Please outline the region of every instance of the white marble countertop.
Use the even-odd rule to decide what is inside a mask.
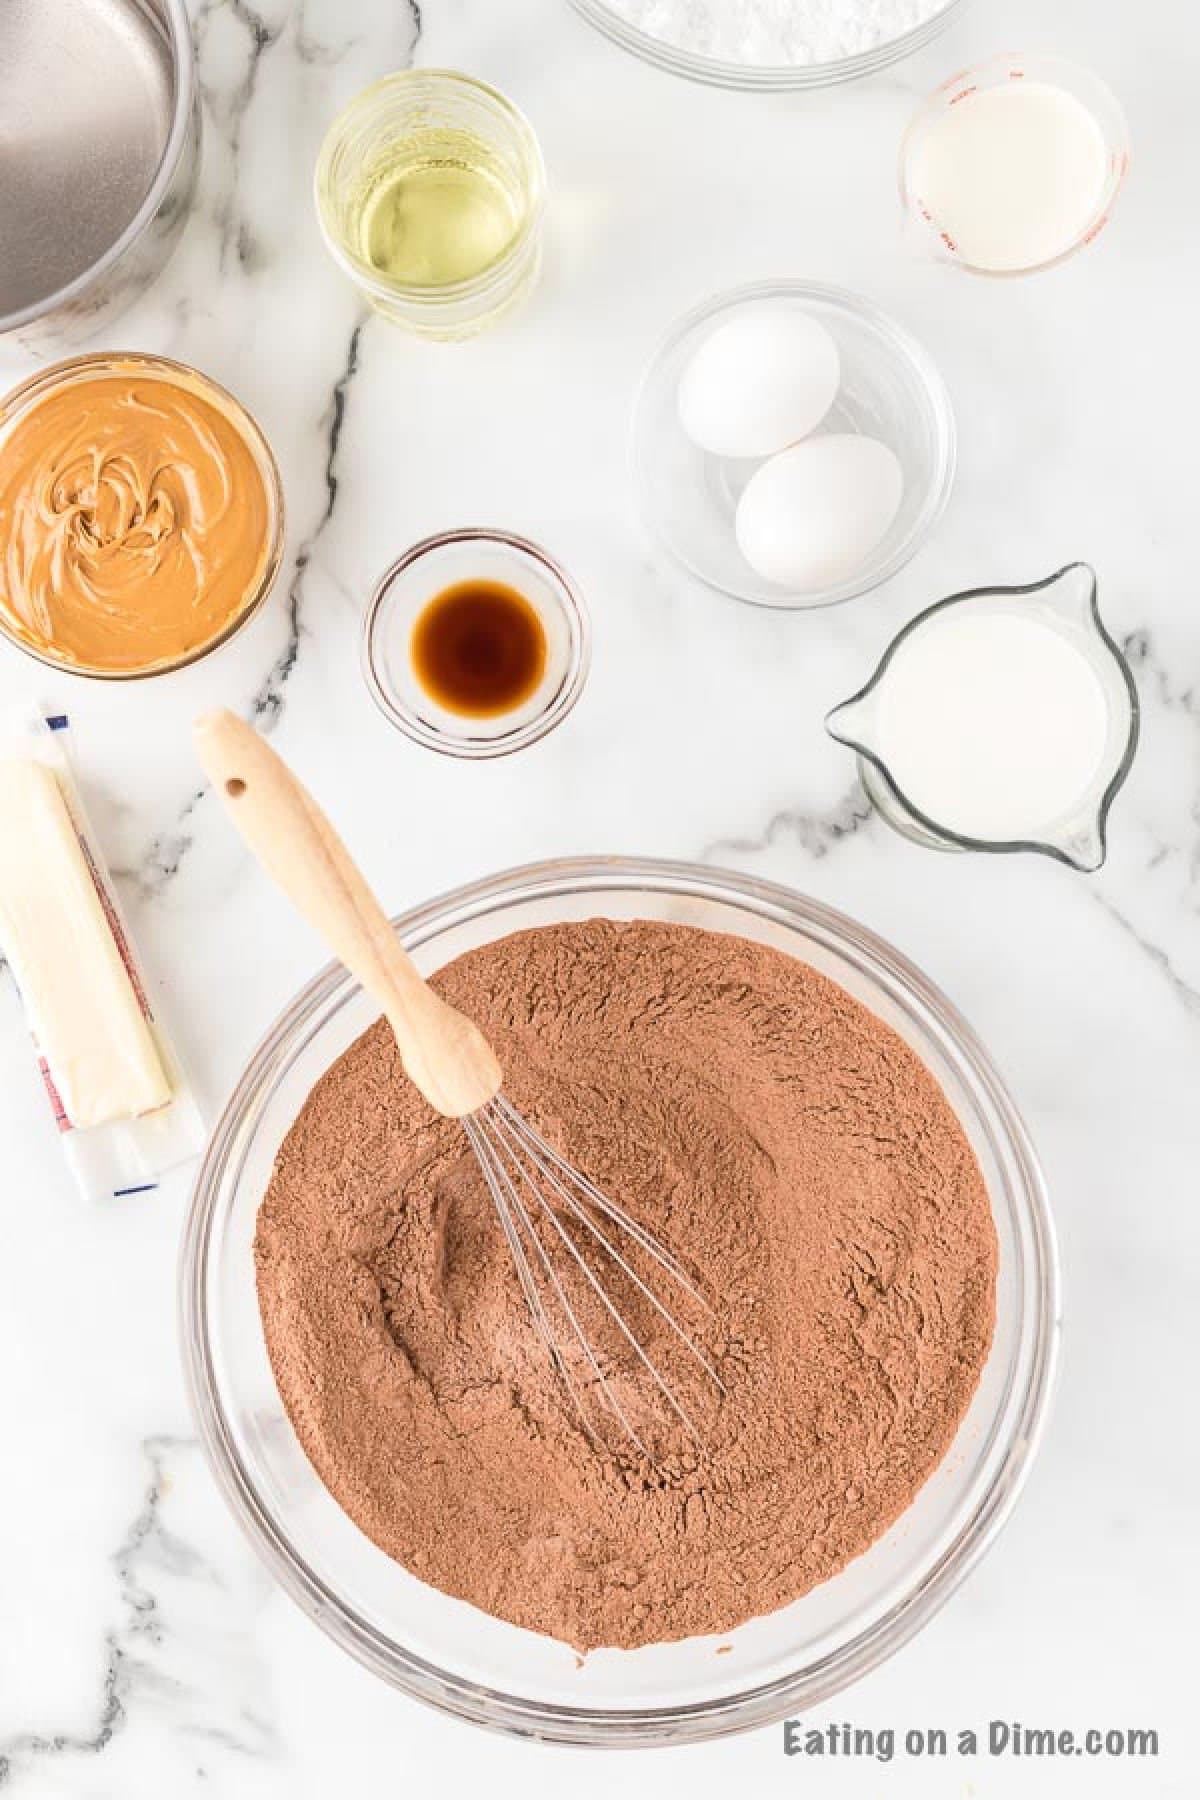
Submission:
[[[1007,1076],[1037,1139],[1051,1186],[1066,1274],[1066,1333],[1057,1408],[1025,1496],[996,1548],[917,1641],[819,1716],[867,1725],[1153,1725],[1162,1735],[1157,1763],[786,1762],[778,1730],[653,1760],[555,1752],[494,1739],[402,1699],[349,1661],[273,1587],[227,1515],[194,1443],[176,1353],[174,1259],[188,1182],[89,1211],[75,1196],[42,1104],[14,992],[0,985],[0,1425],[0,1788],[36,1800],[162,1800],[189,1793],[286,1800],[365,1791],[598,1795],[619,1783],[861,1796],[1195,1795],[1196,1416],[1197,1076],[1200,1071],[1200,611],[1194,599],[1197,237],[1193,71],[1200,38],[1190,0],[1059,0],[976,0],[934,46],[876,80],[803,97],[710,92],[645,68],[591,31],[559,0],[288,0],[196,0],[206,142],[198,208],[169,272],[109,340],[192,360],[243,395],[274,439],[292,520],[286,566],[272,601],[244,636],[185,675],[127,688],[55,680],[7,648],[0,653],[0,701],[42,700],[71,711],[93,810],[145,958],[210,1115],[268,1022],[323,957],[255,873],[199,786],[186,724],[201,706],[225,702],[259,718],[336,814],[383,896],[397,909],[473,876],[538,857],[593,849],[705,859],[771,876],[854,913],[918,961],[973,1021]],[[630,514],[624,458],[631,391],[668,321],[712,290],[779,273],[829,280],[864,291],[908,323],[940,360],[959,414],[962,465],[949,513],[917,560],[883,591],[828,613],[769,616],[692,589],[644,545]],[[895,627],[927,601],[970,584],[1030,580],[1077,556],[1095,563],[1106,618],[1134,655],[1145,714],[1144,745],[1113,817],[1109,864],[1089,879],[1037,858],[943,858],[907,845],[867,812],[848,755],[823,737],[822,714],[862,680]],[[496,332],[464,346],[431,349],[364,315],[320,248],[309,195],[313,154],[331,111],[363,83],[409,59],[465,67],[513,93],[542,136],[551,182],[547,270],[533,301]],[[400,740],[371,708],[358,671],[358,618],[374,576],[417,535],[463,521],[525,529],[563,558],[591,600],[597,651],[589,690],[567,725],[535,749],[492,765],[455,765]],[[972,57],[1023,43],[1060,50],[1108,76],[1128,108],[1136,152],[1116,221],[1091,252],[1048,277],[990,285],[909,259],[898,246],[894,148],[916,96]]]

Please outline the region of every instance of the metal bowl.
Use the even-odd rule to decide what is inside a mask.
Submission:
[[[191,31],[183,0],[7,0],[0,8],[0,140],[4,145],[4,177],[0,190],[0,340],[39,354],[59,353],[106,325],[149,285],[164,266],[182,231],[194,192],[199,160],[200,122]]]

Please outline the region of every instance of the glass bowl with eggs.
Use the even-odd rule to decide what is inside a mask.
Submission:
[[[949,396],[938,370],[923,347],[881,308],[851,292],[809,281],[779,280],[749,285],[712,297],[676,323],[650,362],[635,407],[631,455],[636,504],[651,535],[685,571],[723,594],[750,603],[775,608],[815,608],[847,600],[888,580],[912,557],[946,506],[955,469],[955,424]]]

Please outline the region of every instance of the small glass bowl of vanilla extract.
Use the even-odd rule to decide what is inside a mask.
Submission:
[[[502,756],[537,742],[563,720],[580,697],[590,664],[590,624],[576,585],[552,556],[528,539],[498,530],[465,527],[425,539],[410,548],[384,572],[369,601],[364,622],[363,671],[372,699],[392,724],[421,745],[448,755],[476,759]]]

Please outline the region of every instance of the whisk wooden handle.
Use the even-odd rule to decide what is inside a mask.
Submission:
[[[389,920],[337,834],[288,766],[249,725],[223,709],[203,715],[194,724],[194,740],[201,764],[255,856],[345,966],[382,1008],[395,1034],[405,1070],[432,1107],[445,1116],[460,1117],[482,1106],[498,1092],[502,1076],[496,1057],[477,1027],[434,993],[399,944]]]

